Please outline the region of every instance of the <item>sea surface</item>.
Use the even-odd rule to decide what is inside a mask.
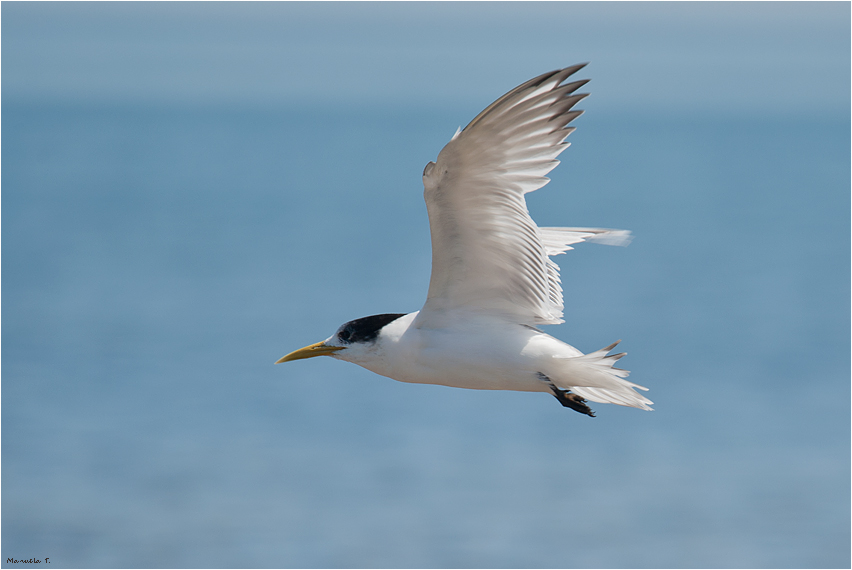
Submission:
[[[420,174],[456,130],[472,117],[448,107],[57,104],[18,100],[2,104],[2,557],[49,559],[57,567],[850,567],[850,143],[848,114],[586,114],[549,185],[527,198],[538,224],[632,229],[635,239],[627,248],[582,244],[558,259],[564,279],[566,323],[546,330],[587,353],[621,338],[630,379],[649,388],[655,412],[598,404],[596,419],[573,413],[545,394],[492,392],[403,384],[328,358],[273,365],[284,353],[328,337],[343,322],[370,314],[416,311],[425,298],[432,258]]]

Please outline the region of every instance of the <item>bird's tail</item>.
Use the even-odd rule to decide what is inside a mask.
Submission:
[[[614,367],[615,363],[627,353],[607,354],[621,341],[617,341],[611,345],[597,351],[581,356],[560,359],[560,374],[550,378],[560,388],[569,390],[585,399],[600,403],[608,403],[650,410],[652,402],[637,392],[636,389],[645,391],[649,389],[623,379],[629,375],[629,371]]]

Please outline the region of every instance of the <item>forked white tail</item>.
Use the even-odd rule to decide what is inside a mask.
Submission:
[[[650,405],[654,403],[635,391],[635,389],[647,391],[646,387],[624,380],[629,375],[629,371],[617,368],[613,365],[627,353],[607,354],[621,341],[616,342],[597,351],[581,356],[561,359],[560,374],[550,378],[559,388],[566,389],[590,401],[601,403],[608,403],[651,410]]]

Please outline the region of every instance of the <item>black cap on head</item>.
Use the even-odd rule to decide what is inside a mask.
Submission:
[[[342,326],[337,334],[337,338],[342,342],[348,344],[369,342],[376,339],[381,329],[388,324],[407,314],[381,314],[361,318],[347,322]]]

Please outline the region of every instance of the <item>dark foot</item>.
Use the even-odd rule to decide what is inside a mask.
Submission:
[[[594,412],[586,404],[586,400],[576,394],[572,393],[568,390],[564,390],[557,388],[547,376],[539,372],[538,375],[539,379],[546,383],[554,395],[561,404],[576,411],[587,415],[591,417],[595,417]]]
[[[557,399],[564,407],[568,407],[576,411],[587,415],[591,417],[595,417],[594,413],[588,406],[585,399],[567,390],[561,390],[557,388],[553,388],[554,395]]]

